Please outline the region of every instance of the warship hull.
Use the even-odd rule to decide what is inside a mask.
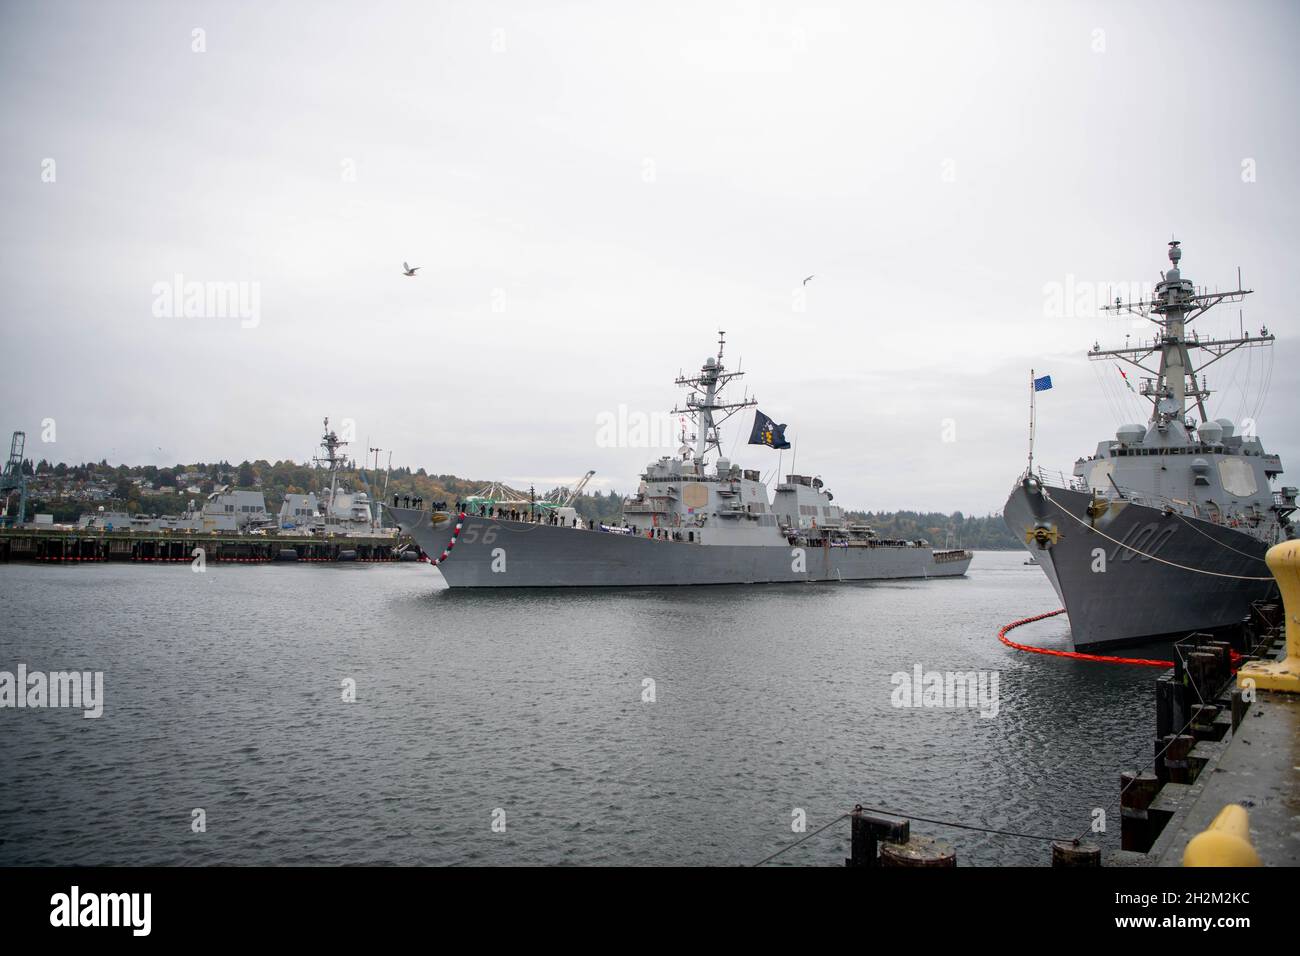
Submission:
[[[741,545],[690,543],[467,515],[446,559],[437,565],[449,586],[459,588],[586,587],[623,587],[857,581],[963,576],[972,558],[968,551],[935,551],[928,547],[882,545],[866,547],[794,547],[787,544]],[[430,557],[436,559],[450,546],[456,522],[455,516],[408,508],[389,508],[398,523]]]
[[[1263,559],[1268,546],[1253,535],[1214,523],[1131,502],[1110,499],[1103,514],[1089,514],[1093,499],[1090,493],[1021,482],[1012,493],[1003,511],[1006,523],[1046,573],[1069,617],[1073,646],[1090,650],[1158,640],[1235,624],[1245,617],[1252,602],[1275,594],[1275,586]]]

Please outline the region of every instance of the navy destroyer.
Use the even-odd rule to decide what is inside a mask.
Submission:
[[[1296,487],[1271,487],[1283,473],[1279,456],[1266,452],[1249,419],[1240,428],[1230,419],[1208,417],[1205,368],[1239,349],[1272,347],[1274,336],[1264,327],[1257,336],[1243,330],[1238,338],[1205,338],[1187,328],[1194,319],[1220,303],[1241,301],[1252,290],[1202,292],[1180,274],[1180,242],[1169,242],[1170,267],[1147,300],[1106,306],[1106,311],[1137,314],[1156,324],[1157,335],[1137,347],[1089,350],[1089,360],[1118,359],[1144,372],[1139,393],[1152,404],[1148,423],[1121,425],[1114,438],[1099,442],[1094,455],[1076,461],[1071,479],[1034,469],[1031,437],[1030,462],[1005,504],[1004,519],[1047,575],[1068,614],[1074,647],[1093,648],[1152,640],[1235,624],[1245,616],[1252,601],[1269,596],[1275,584],[1263,558],[1270,545],[1294,536],[1291,519],[1296,506]]]
[[[819,477],[789,473],[771,496],[758,471],[741,467],[722,455],[718,428],[730,417],[756,404],[752,399],[730,403],[721,396],[726,385],[744,373],[729,371],[723,363],[724,336],[720,334],[718,354],[707,358],[697,376],[679,376],[677,384],[689,390],[685,405],[673,411],[695,426],[694,441],[683,432],[683,446],[676,456],[665,456],[647,465],[636,494],[624,500],[621,523],[587,528],[529,508],[473,504],[458,512],[396,506],[390,509],[397,523],[435,562],[450,587],[660,586],[852,581],[961,576],[973,557],[965,550],[934,551],[927,542],[884,540],[867,526],[849,522]]]

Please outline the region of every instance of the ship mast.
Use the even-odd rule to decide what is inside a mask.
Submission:
[[[324,424],[325,431],[320,446],[325,450],[325,458],[316,455],[312,460],[319,466],[328,466],[330,478],[329,501],[325,512],[327,523],[332,512],[337,488],[337,477],[340,469],[346,460],[338,454],[339,449],[349,443],[339,439],[336,433],[329,429],[328,417],[324,417]]]
[[[733,404],[723,401],[721,395],[723,389],[733,379],[743,376],[743,372],[727,372],[723,362],[725,331],[719,330],[719,348],[716,359],[712,356],[706,359],[699,375],[692,377],[678,376],[675,384],[691,389],[684,407],[674,407],[672,414],[689,414],[697,427],[694,462],[697,467],[703,467],[708,450],[712,448],[721,456],[719,428],[738,411],[756,405],[756,399],[749,398]]]
[[[1103,311],[1141,315],[1155,324],[1160,331],[1150,344],[1133,348],[1102,350],[1097,344],[1087,353],[1090,360],[1117,358],[1147,373],[1139,393],[1153,403],[1151,422],[1163,430],[1172,421],[1185,422],[1189,403],[1193,401],[1203,423],[1210,421],[1204,400],[1211,394],[1203,379],[1198,385],[1197,374],[1218,360],[1242,347],[1271,346],[1275,337],[1264,328],[1257,337],[1246,333],[1235,339],[1203,339],[1193,332],[1189,337],[1185,329],[1195,318],[1222,302],[1238,302],[1253,291],[1240,288],[1240,274],[1237,288],[1227,292],[1198,293],[1190,280],[1182,279],[1179,267],[1181,256],[1180,241],[1171,240],[1168,255],[1173,267],[1163,274],[1150,300],[1124,304],[1118,297],[1114,305],[1101,307]],[[1198,367],[1194,366],[1191,356],[1196,349],[1211,356]],[[1153,369],[1146,363],[1159,354],[1159,366]]]

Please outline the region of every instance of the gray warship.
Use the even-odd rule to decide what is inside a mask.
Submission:
[[[1269,596],[1276,586],[1263,558],[1269,546],[1295,535],[1290,518],[1296,507],[1296,487],[1271,487],[1283,472],[1279,456],[1266,452],[1249,419],[1240,431],[1232,420],[1209,418],[1204,368],[1239,349],[1272,347],[1274,336],[1264,327],[1257,336],[1243,330],[1238,338],[1214,339],[1187,332],[1190,322],[1219,303],[1240,301],[1252,290],[1201,292],[1179,272],[1180,242],[1169,242],[1170,269],[1162,275],[1150,300],[1106,306],[1106,311],[1138,314],[1156,324],[1157,335],[1135,348],[1089,350],[1089,360],[1120,359],[1144,372],[1139,393],[1153,405],[1148,423],[1123,425],[1088,458],[1076,461],[1071,479],[1033,468],[1031,412],[1030,464],[1013,489],[1003,511],[1006,523],[1044,570],[1068,614],[1074,647],[1088,649],[1151,641],[1239,623],[1254,600]]]
[[[698,375],[676,379],[689,393],[685,406],[673,410],[695,426],[694,447],[683,430],[683,446],[676,457],[665,456],[647,465],[636,494],[624,500],[620,525],[585,528],[528,510],[504,510],[479,504],[461,511],[391,506],[394,520],[432,559],[452,588],[593,587],[664,586],[858,581],[962,576],[972,560],[966,550],[934,551],[926,541],[884,540],[867,526],[849,522],[820,478],[789,473],[771,496],[758,471],[743,468],[722,456],[718,428],[729,417],[756,404],[752,399],[731,403],[722,398],[724,386],[744,373],[728,371],[722,360],[726,334],[720,334],[718,353],[706,359]]]

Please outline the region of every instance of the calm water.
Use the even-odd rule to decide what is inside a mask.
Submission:
[[[1001,623],[1059,606],[1042,572],[1012,553],[979,553],[967,579],[885,584],[512,593],[449,592],[428,565],[236,566],[193,573],[187,565],[0,566],[0,670],[101,670],[105,676],[105,714],[95,721],[68,710],[0,709],[0,864],[407,864],[516,863],[742,864],[756,862],[792,840],[792,810],[803,809],[809,833],[858,802],[922,815],[1063,837],[1086,830],[1094,806],[1108,811],[1107,847],[1119,844],[1118,772],[1145,757],[1153,729],[1153,670],[1082,663],[1011,651],[995,640]],[[989,720],[974,710],[894,708],[890,675],[918,664],[928,670],[999,671],[1000,711]],[[964,863],[1046,863],[1046,846],[914,824],[914,831],[950,838]],[[839,865],[849,849],[846,821],[780,857],[777,863]],[[1063,646],[1066,622],[1055,618],[1014,632],[1025,643]],[[207,832],[191,833],[191,811],[206,810]],[[341,681],[356,680],[356,703],[343,703]],[[654,679],[655,702],[642,702],[642,679]],[[495,809],[505,810],[505,833],[491,831]]]

